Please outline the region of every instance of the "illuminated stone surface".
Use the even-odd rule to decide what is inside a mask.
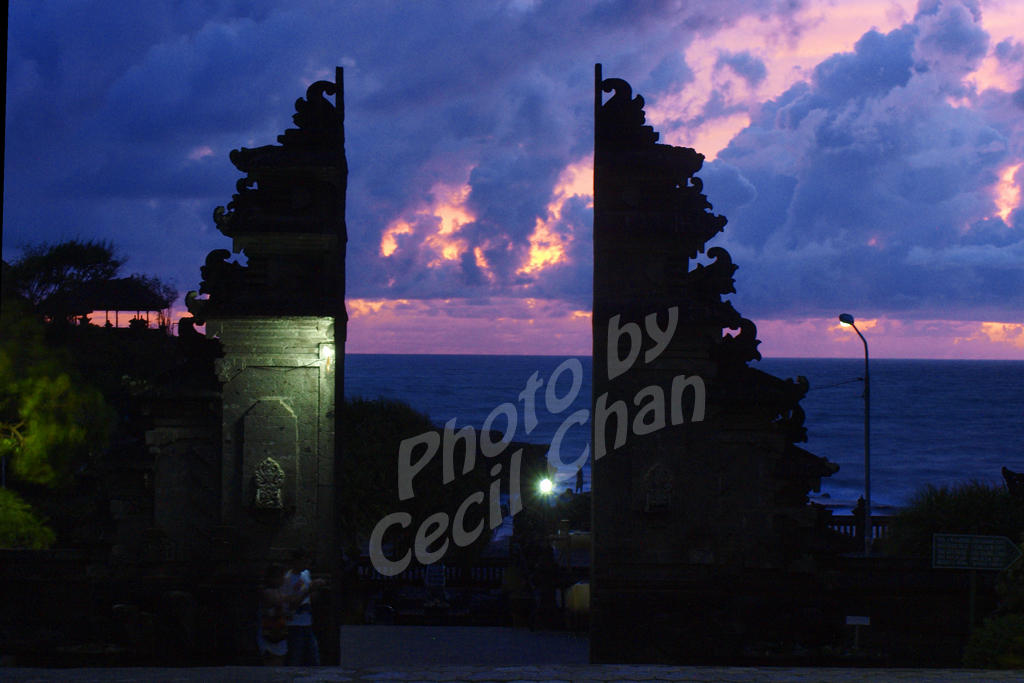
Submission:
[[[221,519],[235,531],[240,547],[250,547],[253,552],[279,556],[298,545],[317,549],[325,559],[337,551],[332,528],[326,527],[333,519],[335,374],[332,355],[322,351],[335,345],[333,319],[326,317],[255,317],[208,320],[207,335],[219,338],[225,355],[215,363],[222,386],[223,457],[221,475]],[[256,505],[255,469],[266,457],[273,457],[285,472],[281,510],[263,509]]]
[[[335,82],[319,81],[309,86],[305,97],[296,101],[295,126],[278,137],[278,144],[233,150],[231,160],[244,174],[231,201],[213,212],[217,228],[232,240],[232,250],[218,249],[207,255],[200,291],[187,299],[196,324],[206,324],[206,338],[219,340],[223,356],[214,363],[221,388],[220,540],[234,559],[256,566],[269,560],[283,560],[294,546],[310,547],[321,570],[331,570],[337,566],[338,548],[335,527],[336,396],[341,394],[346,321],[344,302],[345,202],[348,169],[345,157],[342,70],[338,68]],[[280,506],[268,488],[269,501],[257,500],[256,469],[269,458],[281,465]],[[246,265],[231,260],[232,252],[245,254]]]

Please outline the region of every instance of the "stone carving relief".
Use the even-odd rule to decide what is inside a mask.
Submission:
[[[277,144],[235,149],[230,154],[230,161],[245,175],[237,180],[231,202],[214,210],[213,220],[219,231],[233,240],[232,251],[246,255],[246,266],[231,260],[232,252],[222,248],[210,252],[201,270],[202,280],[198,293],[190,293],[185,302],[199,325],[206,319],[239,315],[345,315],[338,309],[339,290],[343,290],[344,246],[347,237],[344,217],[348,170],[344,146],[344,108],[342,98],[342,70],[336,70],[336,82],[316,81],[295,104],[294,127],[277,136]]]
[[[284,507],[282,494],[285,478],[285,471],[275,459],[267,457],[256,466],[254,474],[256,483],[254,504],[257,509],[280,509]]]
[[[656,463],[648,469],[643,479],[644,513],[657,513],[667,511],[671,506],[674,487],[674,476],[667,466],[662,463]]]

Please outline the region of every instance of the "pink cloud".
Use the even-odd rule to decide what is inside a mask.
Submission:
[[[911,358],[1024,360],[1024,324],[979,321],[905,320],[883,317],[873,320],[858,321],[857,325],[867,340],[871,358]],[[758,338],[763,341],[759,348],[764,357],[862,357],[863,347],[854,330],[840,326],[837,319],[811,318],[799,320],[764,320],[758,322]]]
[[[590,314],[554,300],[493,298],[482,302],[462,299],[434,300],[349,300],[348,307],[350,317],[346,350],[353,353],[494,354],[515,355],[589,355],[591,344]]]
[[[214,150],[208,145],[202,145],[194,148],[187,153],[187,158],[194,161],[198,161],[208,157],[214,156]]]
[[[899,27],[913,16],[917,0],[868,0],[864,2],[831,3],[818,1],[806,3],[793,15],[747,15],[728,27],[694,40],[686,50],[685,56],[695,78],[675,92],[650,93],[647,109],[648,118],[662,134],[662,141],[676,145],[691,146],[703,153],[708,161],[713,160],[737,133],[748,125],[761,102],[776,98],[800,80],[808,80],[815,66],[833,54],[851,51],[865,32],[874,29],[884,33]],[[718,65],[719,56],[726,53],[742,53],[761,60],[765,67],[764,78],[755,84],[747,81],[739,74]],[[715,94],[724,98],[722,104],[730,110],[720,116],[702,117],[705,108]]]
[[[549,355],[591,355],[591,315],[555,301],[506,298],[479,303],[465,300],[349,301],[350,322],[347,351],[355,353],[403,353]],[[910,320],[882,317],[859,320],[857,324],[867,339],[872,358],[1011,359],[1024,360],[1024,324],[987,321]],[[855,332],[839,325],[837,318],[757,320],[761,354],[765,357],[862,357],[863,347]]]

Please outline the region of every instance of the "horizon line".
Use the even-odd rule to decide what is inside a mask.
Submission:
[[[344,355],[361,356],[463,356],[486,357],[528,357],[561,358],[577,357],[592,358],[592,354],[560,354],[538,353],[471,353],[449,352],[384,352],[346,351]],[[1024,363],[1024,359],[962,358],[934,357],[871,356],[871,361],[882,360],[971,362],[985,362],[1000,363],[1005,362]],[[850,356],[769,356],[759,360],[850,360],[861,361],[864,357]],[[756,358],[748,362],[759,362]]]

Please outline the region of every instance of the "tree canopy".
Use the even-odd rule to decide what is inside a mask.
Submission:
[[[114,246],[108,242],[70,240],[54,244],[42,243],[26,247],[21,257],[13,262],[11,273],[15,291],[37,307],[56,295],[76,289],[86,283],[114,279],[125,260],[114,255]]]
[[[13,262],[8,273],[14,291],[29,301],[36,310],[56,320],[88,313],[94,310],[160,310],[169,306],[177,296],[175,288],[157,278],[136,274],[126,278],[117,277],[126,260],[115,254],[115,249],[110,242],[70,240],[58,243],[43,243],[27,247],[21,257]]]

